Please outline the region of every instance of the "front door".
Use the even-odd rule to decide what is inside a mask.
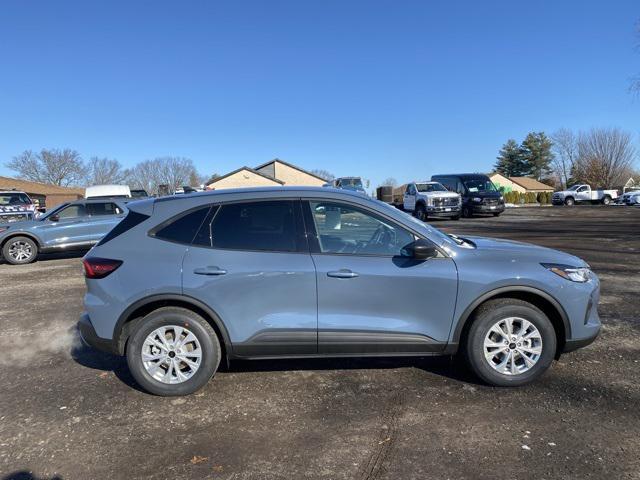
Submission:
[[[403,255],[403,248],[415,240],[414,235],[401,226],[377,213],[361,207],[337,202],[310,201],[304,203],[307,227],[313,229],[312,256],[316,267],[318,288],[318,347],[320,353],[343,354],[360,354],[425,353],[442,351],[448,338],[455,306],[457,289],[457,272],[454,261],[443,255],[420,262]]]
[[[235,355],[246,357],[317,354],[317,305],[315,268],[308,250],[298,199],[234,203],[213,206],[183,260],[183,294],[203,300],[218,314],[228,331]]]
[[[417,193],[415,188],[413,184],[409,184],[406,188],[404,196],[404,210],[411,211],[415,210],[416,198]]]
[[[40,228],[44,243],[44,248],[64,248],[76,246],[80,247],[90,245],[90,239],[86,229],[86,224],[87,216],[84,204],[76,203],[67,206],[45,220],[43,224]]]

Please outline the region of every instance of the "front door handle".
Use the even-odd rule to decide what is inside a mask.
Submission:
[[[227,273],[227,270],[222,269],[216,266],[206,266],[208,267],[203,267],[194,269],[194,274],[203,275],[207,275],[216,276],[223,275]]]
[[[348,269],[340,269],[342,270],[335,271],[331,271],[327,272],[327,276],[335,278],[341,278],[345,279],[358,277],[358,274]]]

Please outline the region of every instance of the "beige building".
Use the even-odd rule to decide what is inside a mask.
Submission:
[[[528,177],[507,177],[499,173],[495,172],[488,175],[491,180],[497,187],[505,192],[515,191],[521,193],[534,192],[532,193],[549,192],[553,192],[555,188]]]
[[[74,201],[84,197],[84,189],[64,187],[54,185],[35,182],[8,177],[0,176],[0,190],[14,190],[26,192],[33,201],[38,203],[40,207],[45,207],[49,209],[62,203]]]
[[[207,189],[218,189],[269,186],[278,186],[282,185],[291,186],[322,186],[328,181],[301,168],[276,158],[268,162],[254,168],[246,167],[242,167],[223,176],[217,178],[207,185]]]

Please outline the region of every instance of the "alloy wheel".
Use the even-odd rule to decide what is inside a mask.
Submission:
[[[498,372],[505,375],[519,375],[527,372],[536,365],[542,354],[543,347],[541,334],[534,324],[525,319],[516,317],[508,317],[497,322],[491,327],[485,337],[484,344],[484,356],[489,365]]]
[[[9,256],[16,261],[21,262],[28,260],[33,255],[33,251],[32,247],[29,243],[22,240],[12,242],[10,246],[8,252]]]
[[[167,325],[156,329],[147,336],[143,344],[141,354],[144,367],[149,375],[157,381],[167,384],[177,384],[182,383],[192,378],[201,366],[203,350],[197,337],[189,330],[183,327],[175,325]]]

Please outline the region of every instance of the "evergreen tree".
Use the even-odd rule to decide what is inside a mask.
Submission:
[[[503,146],[498,155],[496,164],[494,166],[495,171],[508,177],[513,176],[523,176],[527,174],[525,162],[524,162],[522,149],[514,139],[509,139]]]
[[[552,145],[550,138],[546,136],[544,132],[530,132],[522,143],[521,150],[522,159],[526,167],[527,173],[525,174],[539,180],[545,177],[549,176],[551,170],[550,166],[554,157],[551,149]]]

